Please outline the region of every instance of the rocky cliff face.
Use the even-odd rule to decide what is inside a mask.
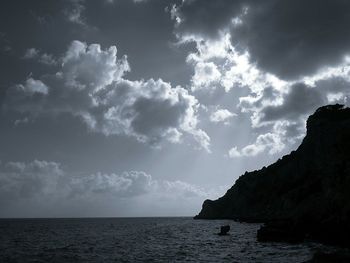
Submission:
[[[345,108],[341,105],[332,105],[319,108],[307,121],[307,134],[299,148],[271,165],[258,171],[247,172],[239,178],[224,196],[215,201],[207,200],[203,203],[202,211],[194,218],[199,219],[214,219],[227,218],[245,221],[267,222],[276,221],[288,221],[288,227],[292,226],[295,231],[320,239],[345,242],[349,242],[350,228],[350,108]]]

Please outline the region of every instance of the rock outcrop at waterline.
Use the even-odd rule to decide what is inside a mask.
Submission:
[[[337,104],[319,108],[315,113],[308,118],[307,125],[307,134],[298,149],[280,159],[276,163],[257,171],[247,172],[239,178],[224,196],[214,201],[206,200],[203,204],[202,211],[194,218],[199,219],[232,219],[249,222],[267,222],[267,227],[260,232],[260,239],[268,241],[270,232],[282,239],[285,232],[294,234],[298,240],[306,236],[328,242],[350,245],[350,109]]]

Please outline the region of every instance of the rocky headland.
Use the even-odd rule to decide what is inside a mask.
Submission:
[[[280,241],[297,242],[302,241],[306,238],[318,240],[322,242],[346,246],[350,246],[350,108],[346,108],[342,105],[337,104],[321,107],[307,119],[307,133],[298,149],[283,157],[273,164],[258,171],[247,172],[238,178],[233,186],[227,191],[225,195],[215,201],[207,200],[203,203],[202,209],[195,219],[231,219],[248,222],[261,222],[266,224],[258,232],[257,236],[259,241]]]

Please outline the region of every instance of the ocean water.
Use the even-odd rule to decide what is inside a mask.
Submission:
[[[280,262],[303,262],[311,258],[315,251],[327,249],[321,245],[311,242],[300,244],[270,243],[260,243],[256,241],[256,232],[260,225],[240,223],[227,220],[194,220],[190,218],[95,218],[87,219],[0,219],[0,262],[136,262]],[[230,235],[220,236],[216,234],[219,230],[220,226],[228,223],[231,227]]]

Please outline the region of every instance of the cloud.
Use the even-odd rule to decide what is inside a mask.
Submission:
[[[350,82],[342,77],[331,77],[324,79],[320,79],[314,82],[311,86],[303,82],[292,83],[286,86],[284,90],[278,90],[272,87],[266,88],[257,94],[251,94],[246,97],[242,97],[239,105],[242,111],[251,113],[252,127],[270,129],[268,141],[262,140],[262,134],[258,136],[255,143],[245,146],[239,152],[235,146],[230,151],[229,156],[233,157],[248,156],[254,156],[265,151],[271,154],[283,150],[285,146],[300,142],[306,131],[306,123],[307,117],[313,113],[317,108],[327,104],[339,103],[349,105],[350,88]]]
[[[0,31],[0,52],[3,53],[8,53],[12,51],[13,51],[13,49],[11,45],[12,45],[11,41],[9,40],[7,34],[4,32]]]
[[[67,208],[74,204],[74,207],[81,207],[87,204],[91,207],[95,207],[102,203],[108,204],[110,209],[116,204],[138,207],[136,205],[146,199],[150,207],[159,206],[163,206],[165,201],[165,205],[175,207],[178,202],[195,202],[198,206],[204,198],[217,197],[224,189],[208,190],[182,181],[154,180],[151,175],[144,172],[138,171],[132,171],[119,174],[112,173],[78,174],[71,174],[62,169],[61,165],[55,162],[41,161],[36,160],[32,162],[16,162],[0,163],[0,211],[0,216],[6,216],[6,211],[14,207],[30,204],[31,212],[26,212],[21,216],[26,216],[26,213],[36,215],[36,209],[41,209],[45,207],[46,213],[51,214],[55,209],[63,209],[56,212],[67,213]],[[107,211],[103,213],[115,214],[119,211]]]
[[[2,201],[6,201],[14,199],[29,198],[49,196],[54,196],[57,198],[69,199],[80,198],[91,198],[95,195],[110,195],[116,197],[128,198],[147,194],[155,192],[162,194],[167,194],[174,195],[183,194],[184,197],[199,196],[203,197],[207,194],[201,189],[193,185],[180,181],[155,180],[149,175],[144,172],[132,171],[119,174],[110,173],[110,174],[101,173],[82,175],[72,175],[63,170],[59,163],[36,160],[32,162],[9,162],[1,165],[0,175],[1,181],[1,185],[0,192],[2,197]]]
[[[290,119],[294,120],[304,115],[309,114],[320,106],[327,103],[326,99],[318,89],[313,87],[309,87],[302,83],[298,83],[291,86],[289,91],[283,98],[283,103],[279,105],[269,106],[263,108],[261,113],[263,114],[262,121],[271,121],[283,118],[291,120]]]
[[[198,38],[207,37],[213,39],[218,37],[222,31],[227,30],[230,26],[232,19],[240,14],[243,1],[227,1],[223,0],[213,1],[203,1],[193,0],[191,1],[184,1],[179,5],[174,5],[171,10],[171,14],[176,23],[176,33],[182,37],[190,37],[194,36]]]
[[[231,44],[231,35],[226,34],[215,40],[211,40],[192,39],[196,44],[196,51],[188,55],[187,62],[194,66],[194,74],[192,78],[192,91],[205,90],[213,90],[219,88],[223,88],[226,92],[230,92],[231,89],[240,87],[247,88],[255,92],[262,90],[267,86],[274,86],[278,88],[282,87],[286,82],[271,74],[261,71],[256,64],[252,62],[248,52],[241,53]]]
[[[226,109],[217,109],[217,110],[211,113],[210,117],[210,121],[213,122],[217,123],[218,122],[224,122],[225,124],[229,124],[229,119],[237,115],[233,113]]]
[[[130,171],[132,172],[125,172],[120,175],[114,174],[106,174],[100,173],[84,176],[76,176],[71,178],[68,182],[68,186],[70,189],[69,197],[79,197],[86,196],[90,197],[95,194],[102,195],[112,195],[118,197],[132,197],[144,194],[150,192],[155,186],[151,176],[143,172]]]
[[[50,65],[55,65],[59,62],[50,54],[44,53],[39,52],[41,51],[35,48],[30,48],[28,49],[27,49],[23,57],[25,59],[33,59],[43,64]]]
[[[0,203],[7,203],[8,201],[25,198],[33,198],[42,195],[49,195],[54,192],[58,185],[59,179],[63,174],[63,172],[57,163],[42,161],[34,161],[30,163],[12,162],[1,164],[0,179],[0,193],[1,199]]]
[[[130,69],[126,55],[121,58],[117,58],[117,49],[114,45],[104,51],[99,44],[88,44],[74,40],[64,55],[61,59],[62,63],[58,72],[50,75],[45,75],[38,79],[30,78],[23,84],[19,84],[9,89],[4,102],[4,110],[16,111],[29,116],[35,117],[45,115],[54,115],[64,113],[69,113],[82,119],[91,131],[102,133],[106,135],[123,134],[134,137],[139,141],[158,146],[161,140],[167,140],[173,143],[180,143],[185,134],[193,138],[203,148],[209,151],[210,139],[206,133],[198,128],[197,109],[199,105],[195,97],[189,94],[187,90],[179,86],[174,87],[160,79],[156,80],[152,79],[147,80],[131,81],[126,79],[125,75]]]
[[[144,3],[148,1],[149,0],[132,0],[133,2],[137,4],[138,3]],[[116,3],[119,1],[117,0],[106,0],[107,3],[112,4]]]
[[[186,0],[179,5],[172,8],[172,16],[176,22],[175,31],[179,38],[186,39],[192,38],[201,39],[217,39],[226,33],[230,33],[233,46],[240,52],[249,52],[250,60],[263,70],[286,80],[297,79],[301,77],[314,74],[323,67],[338,65],[344,60],[344,56],[350,52],[350,38],[348,31],[350,3],[340,0],[329,0],[320,2],[316,0],[308,1],[297,0],[279,1],[274,0],[262,1],[240,0],[231,1],[227,0],[210,1]],[[314,11],[317,6],[317,12]]]
[[[266,151],[270,154],[272,155],[281,152],[284,148],[285,144],[281,141],[281,137],[278,135],[280,134],[272,133],[265,133],[267,134],[262,134],[258,136],[255,143],[253,144],[248,145],[244,147],[240,150],[236,147],[231,148],[228,153],[229,157],[233,158],[242,157],[250,157],[255,156],[262,153]]]
[[[17,88],[30,95],[35,94],[40,94],[47,95],[49,91],[49,89],[42,81],[33,79],[34,78],[28,78],[25,83],[24,85],[19,84],[17,87]]]
[[[319,107],[329,103],[349,103],[349,73],[350,69],[349,46],[340,40],[347,30],[345,24],[340,22],[348,19],[345,10],[350,7],[347,3],[340,1],[323,1],[320,12],[314,14],[313,9],[316,2],[287,1],[283,2],[271,0],[262,2],[246,0],[229,1],[221,0],[215,2],[194,0],[190,2],[186,0],[171,9],[171,15],[175,22],[175,31],[180,43],[194,42],[197,50],[188,55],[187,62],[193,65],[192,91],[222,89],[237,97],[239,117],[251,116],[251,134],[258,134],[253,142],[239,148],[233,147],[230,155],[235,157],[246,156],[255,156],[262,153],[273,154],[299,142],[305,133],[305,123],[307,116]],[[236,88],[243,89],[247,92],[235,92]],[[207,97],[213,96],[214,92],[206,92]],[[293,21],[301,13],[301,20]],[[350,38],[345,38],[345,43],[349,42]],[[327,9],[335,11],[330,14]],[[324,21],[330,21],[324,26]],[[339,17],[332,17],[337,13]]]
[[[64,12],[65,17],[69,22],[84,26],[87,26],[85,19],[83,16],[83,13],[85,9],[84,2],[85,4],[85,0],[69,0],[70,4],[70,6],[64,10],[63,14]]]
[[[252,122],[257,127],[272,123],[276,121],[283,120],[290,122],[302,122],[319,107],[331,103],[347,103],[347,97],[349,96],[350,88],[350,82],[349,82],[343,78],[336,77],[330,78],[318,80],[311,86],[303,82],[293,83],[285,87],[285,88],[282,92],[272,88],[267,88],[256,97],[249,96],[247,97],[241,98],[241,107],[246,111],[253,111]]]
[[[221,74],[216,65],[212,62],[202,63],[204,62],[200,62],[195,65],[195,73],[192,78],[193,86],[192,85],[192,90],[194,91],[200,87],[205,87],[210,88],[213,84],[214,83],[220,80]]]
[[[39,54],[39,50],[38,50],[35,48],[31,48],[27,49],[25,53],[24,58],[29,59],[36,58]]]

